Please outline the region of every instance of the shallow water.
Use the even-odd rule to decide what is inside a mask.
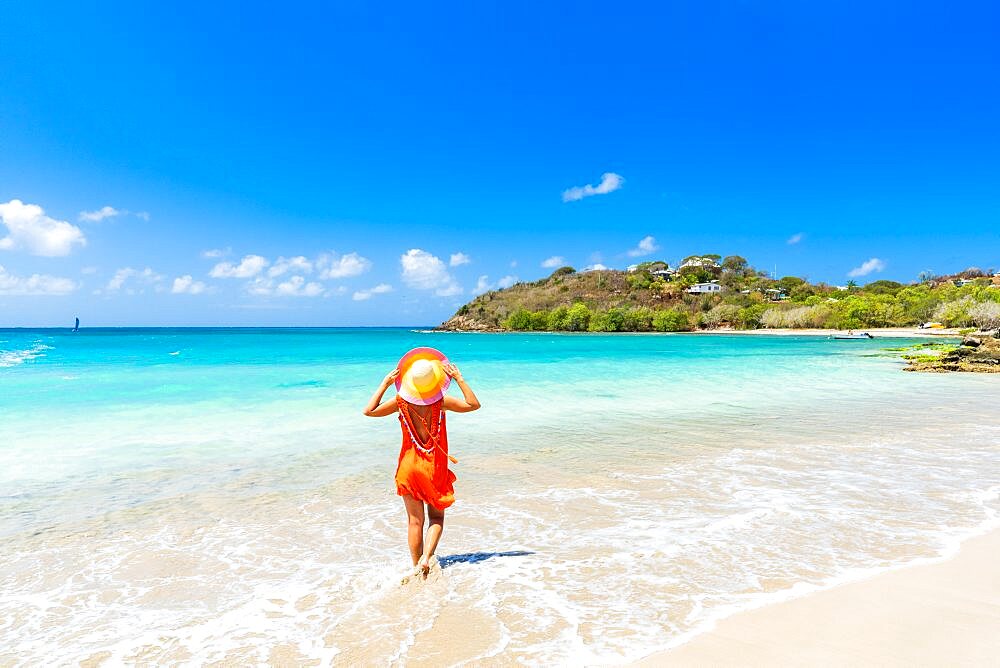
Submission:
[[[995,376],[906,374],[885,340],[840,342],[808,337],[436,334],[394,329],[280,330],[86,330],[74,335],[43,330],[0,330],[0,664],[71,663],[89,658],[117,663],[245,664],[285,662],[447,664],[488,658],[496,664],[617,663],[678,642],[722,614],[953,549],[962,538],[996,524],[1000,505],[1000,380]],[[449,420],[458,501],[450,511],[439,553],[443,565],[427,582],[400,583],[407,561],[404,514],[391,482],[400,438],[396,419],[372,420],[359,414],[371,391],[404,351],[416,344],[438,346],[460,365],[485,408]]]

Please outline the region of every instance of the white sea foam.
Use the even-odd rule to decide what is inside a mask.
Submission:
[[[29,347],[23,349],[7,350],[0,350],[0,368],[16,366],[40,357],[44,356],[46,350],[51,350],[52,346],[47,345],[38,340]]]

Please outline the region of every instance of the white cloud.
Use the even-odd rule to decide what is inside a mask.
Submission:
[[[160,282],[164,279],[163,275],[157,273],[148,267],[142,270],[138,270],[130,267],[126,267],[118,270],[106,286],[106,290],[111,291],[119,291],[130,279],[134,279],[138,282],[149,285],[153,285]],[[135,290],[130,289],[128,294],[134,294]]]
[[[472,292],[475,296],[496,289],[504,289],[510,287],[518,282],[518,277],[513,275],[507,275],[498,280],[495,285],[490,281],[488,275],[481,275],[478,279],[475,287]]]
[[[561,266],[566,263],[565,258],[561,256],[552,256],[541,262],[541,267],[546,268],[556,268]]]
[[[268,275],[272,277],[276,277],[284,274],[290,271],[298,273],[311,273],[313,270],[313,263],[304,256],[296,256],[291,258],[279,257],[274,263],[268,271]]]
[[[451,255],[449,264],[451,267],[455,267],[471,263],[471,258],[466,253],[458,252]]]
[[[227,247],[223,249],[212,249],[206,250],[201,252],[201,257],[205,259],[216,259],[230,255],[232,251],[231,247]]]
[[[324,287],[319,283],[315,282],[308,282],[301,276],[296,275],[291,277],[287,281],[279,283],[274,290],[275,296],[310,297],[314,297],[321,296],[325,291]]]
[[[805,236],[804,233],[797,233],[789,237],[786,243],[789,245],[793,245],[797,244],[803,240]]]
[[[262,296],[269,296],[272,294],[275,283],[273,280],[258,276],[248,283],[246,287],[247,290],[250,294]]]
[[[472,291],[472,295],[478,295],[490,291],[493,287],[489,280],[488,275],[481,275],[478,279],[476,286]]]
[[[174,279],[171,291],[174,294],[187,294],[196,295],[205,292],[207,286],[202,281],[195,281],[191,275],[184,275]]]
[[[849,271],[847,275],[850,277],[860,277],[865,276],[873,272],[882,272],[887,264],[881,259],[873,257],[863,263],[859,266]]]
[[[91,222],[99,222],[107,218],[114,217],[121,215],[123,212],[116,209],[110,206],[105,206],[98,210],[89,212],[84,211],[79,214],[78,218],[80,221]]]
[[[150,218],[150,214],[144,211],[138,212],[132,212],[124,209],[120,210],[110,206],[105,206],[100,209],[88,212],[86,211],[79,212],[78,221],[96,223],[106,219],[130,214],[144,221],[148,222]]]
[[[40,205],[26,204],[19,200],[14,199],[0,205],[0,222],[7,227],[8,236],[0,239],[0,250],[13,250],[22,248],[35,255],[50,257],[69,255],[75,245],[86,246],[86,240],[82,231],[77,227],[65,221],[60,221],[46,216]]]
[[[640,240],[635,248],[633,248],[627,251],[627,255],[630,257],[640,257],[645,256],[657,251],[660,248],[653,236],[648,235]]]
[[[383,283],[377,285],[370,289],[353,292],[353,300],[360,301],[368,300],[373,295],[378,294],[382,294],[390,292],[393,290],[392,286],[388,284]]]
[[[400,261],[402,269],[402,280],[409,287],[422,290],[433,290],[437,296],[453,296],[461,293],[462,289],[454,278],[448,271],[443,261],[437,257],[420,249],[410,249],[400,257]]]
[[[78,289],[78,284],[70,279],[39,274],[23,277],[8,273],[4,267],[0,264],[0,295],[18,296],[23,295],[36,295],[55,296],[68,294]]]
[[[611,268],[600,263],[596,263],[587,266],[582,269],[580,273],[584,273],[594,271],[601,271],[608,270]]]
[[[588,184],[583,186],[573,187],[566,190],[562,193],[562,198],[563,202],[578,201],[590,196],[608,194],[621,188],[624,182],[624,178],[614,172],[603,173],[600,183],[596,186]]]
[[[250,294],[261,296],[290,297],[319,297],[326,293],[325,287],[317,282],[307,282],[304,277],[296,275],[283,282],[277,282],[272,279],[259,276],[248,283],[247,290]]]
[[[256,276],[269,264],[266,258],[259,255],[245,255],[237,266],[229,262],[224,262],[216,264],[210,272],[210,276],[214,278],[250,278]]]
[[[321,255],[316,261],[316,266],[320,271],[320,278],[324,280],[345,278],[357,276],[368,271],[372,265],[371,261],[355,252],[351,252],[341,256],[334,253]]]

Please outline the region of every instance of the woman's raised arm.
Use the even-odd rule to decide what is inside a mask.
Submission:
[[[459,399],[455,397],[447,396],[444,399],[444,409],[456,412],[470,412],[479,409],[481,405],[478,399],[472,390],[465,381],[459,369],[453,364],[449,363],[444,366],[445,372],[453,379],[457,382],[463,394],[463,399]]]
[[[390,400],[380,403],[383,396],[388,387],[393,384],[399,373],[398,368],[392,370],[383,380],[380,385],[371,398],[364,410],[364,415],[371,417],[384,417],[396,412],[398,409],[398,405],[395,400]]]

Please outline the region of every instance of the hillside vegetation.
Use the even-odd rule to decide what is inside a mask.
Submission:
[[[479,295],[443,324],[441,329],[493,331],[688,331],[700,328],[851,328],[907,326],[935,320],[948,327],[977,327],[984,330],[1000,328],[1000,277],[973,268],[952,276],[925,276],[910,285],[880,279],[859,287],[853,281],[842,287],[810,283],[801,278],[789,276],[776,280],[750,267],[742,257],[701,256],[709,260],[682,268],[667,278],[653,273],[666,267],[665,262],[645,263],[633,272],[610,270],[579,273],[570,267],[560,268],[548,277]],[[723,291],[713,294],[690,294],[685,290],[694,284],[717,280]]]

